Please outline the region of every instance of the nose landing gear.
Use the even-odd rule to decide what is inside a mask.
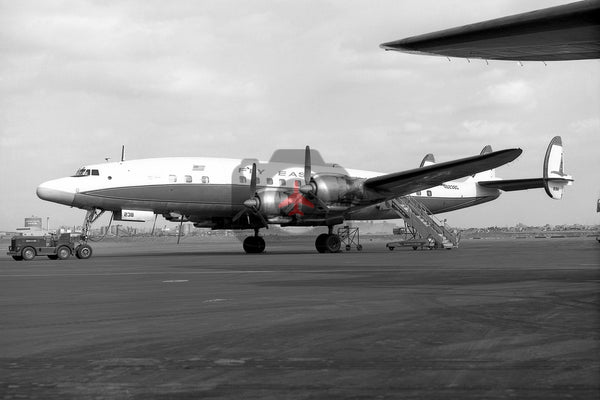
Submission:
[[[92,224],[99,218],[103,215],[105,211],[96,209],[87,210],[82,227],[82,232],[80,238],[80,244],[75,247],[75,256],[79,259],[88,259],[92,256],[93,252],[92,247],[87,243],[90,238],[90,232]],[[112,223],[112,217],[111,220]]]

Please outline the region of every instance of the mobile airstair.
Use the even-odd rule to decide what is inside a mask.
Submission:
[[[408,246],[414,249],[420,248],[439,249],[450,249],[458,247],[459,241],[459,235],[450,230],[445,224],[434,217],[424,205],[410,196],[404,196],[386,202],[386,205],[404,219],[406,230],[412,236],[399,241],[393,242],[387,244],[388,249],[392,250],[397,246]]]

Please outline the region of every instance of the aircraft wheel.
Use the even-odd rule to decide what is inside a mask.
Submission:
[[[362,245],[358,244],[360,245],[357,245],[357,249],[358,251],[362,251],[363,249]]]
[[[92,255],[92,247],[86,244],[84,244],[79,246],[76,249],[76,257],[80,259],[89,259]]]
[[[394,246],[388,246],[388,248],[391,252],[392,251],[394,250]]]
[[[261,253],[265,250],[266,246],[265,242],[263,238],[258,236],[250,236],[243,240],[243,247],[246,253],[252,254],[256,254]]]
[[[338,235],[334,234],[332,234],[327,237],[325,244],[326,244],[327,252],[334,253],[336,253],[340,251],[341,245],[341,240]]]
[[[345,247],[346,251],[350,251],[351,250],[351,246],[350,245],[346,245]]]
[[[22,261],[23,259],[23,257],[21,256],[12,256],[13,259],[17,261]]]
[[[58,258],[58,256],[56,255],[47,255],[48,258],[52,260],[57,260]]]
[[[57,253],[56,254],[57,258],[61,260],[65,260],[69,258],[71,254],[71,253],[70,249],[66,246],[62,246],[57,249]]]
[[[321,234],[316,238],[315,245],[316,248],[319,253],[323,253],[327,252],[326,241],[329,235],[327,234]]]
[[[35,249],[31,247],[27,247],[22,250],[22,259],[26,261],[29,261],[34,259],[36,255]]]

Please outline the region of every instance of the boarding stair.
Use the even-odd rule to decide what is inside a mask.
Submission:
[[[411,196],[403,196],[387,201],[386,205],[397,213],[404,221],[407,228],[416,236],[431,243],[430,248],[449,249],[458,247],[459,241],[459,236],[453,232],[442,222],[433,216],[426,206]]]

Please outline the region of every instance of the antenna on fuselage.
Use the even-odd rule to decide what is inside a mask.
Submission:
[[[124,161],[125,145],[122,145],[121,160],[122,163]]]

